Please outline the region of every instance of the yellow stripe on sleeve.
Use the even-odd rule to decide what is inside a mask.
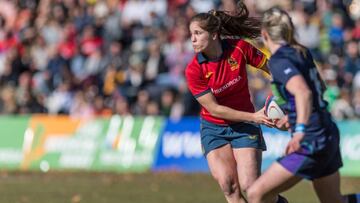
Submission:
[[[267,60],[267,58],[263,53],[263,57],[261,61],[258,65],[257,67],[256,65],[256,68],[261,69],[265,64]]]

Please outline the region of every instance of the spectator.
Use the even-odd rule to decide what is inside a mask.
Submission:
[[[354,40],[359,41],[360,39],[360,18],[356,20],[355,27],[352,31],[352,37]]]
[[[152,84],[156,82],[157,77],[161,74],[167,74],[168,72],[168,68],[166,64],[165,63],[165,57],[161,51],[161,47],[158,41],[150,41],[148,45],[148,56],[146,57],[145,64],[145,79],[148,84]]]
[[[73,103],[70,108],[69,111],[70,116],[74,118],[78,118],[87,119],[92,118],[95,114],[95,112],[92,106],[89,102],[88,97],[87,99],[83,91],[77,91],[75,94],[75,95],[72,102]]]
[[[16,103],[15,94],[15,89],[13,86],[9,85],[7,85],[2,88],[0,92],[0,98],[1,98],[0,102],[1,114],[13,114],[17,113],[18,107]]]
[[[345,65],[345,70],[348,76],[346,76],[351,78],[350,81],[360,70],[360,58],[358,44],[356,41],[350,41],[346,46]]]
[[[360,89],[356,89],[354,93],[354,98],[353,96],[352,104],[354,108],[355,116],[356,114],[357,118],[360,118]]]
[[[343,49],[342,48],[344,44],[344,31],[343,18],[341,14],[337,13],[335,13],[332,17],[332,23],[328,33],[332,48],[333,52],[334,53],[338,55],[342,55],[343,51],[342,52]]]
[[[117,97],[114,102],[114,107],[113,111],[115,115],[116,114],[122,116],[126,116],[131,115],[129,107],[129,105],[128,101],[127,101],[122,97]]]
[[[137,95],[137,98],[135,103],[132,108],[132,113],[133,111],[134,115],[146,115],[147,107],[147,105],[150,101],[150,95],[148,91],[144,90],[140,90]]]
[[[160,113],[159,105],[156,101],[152,100],[150,100],[146,107],[146,115],[154,116],[158,116]]]
[[[136,0],[92,1],[57,1],[53,0],[39,1],[12,1],[0,0],[0,113],[7,114],[47,113],[52,114],[63,113],[78,117],[118,114],[123,115],[165,115],[175,119],[183,115],[197,115],[200,107],[189,92],[184,80],[184,68],[192,56],[192,48],[188,36],[187,26],[190,18],[199,11],[222,7],[231,13],[234,1],[229,0]],[[286,1],[271,0],[267,1],[246,0],[251,16],[260,16],[264,9],[274,6],[280,6],[286,8],[292,16],[298,33],[299,41],[312,50],[319,67],[323,67],[328,89],[325,95],[332,106],[343,103],[348,100],[349,108],[353,108],[358,117],[358,90],[360,86],[359,59],[360,19],[349,19],[347,12],[348,3],[339,1],[312,0]],[[253,90],[253,100],[257,107],[261,107],[269,91],[267,82],[254,71],[249,71],[250,85]],[[345,95],[339,96],[342,88],[349,89],[347,100]],[[356,118],[341,112],[342,118]],[[336,109],[336,113],[345,111]]]
[[[350,91],[346,89],[342,89],[340,92],[340,98],[334,102],[331,112],[335,119],[339,120],[350,119],[354,118],[355,114],[354,110],[351,105],[350,95]]]
[[[311,18],[312,16],[307,13],[303,13],[304,21],[303,23],[296,28],[297,30],[297,34],[299,42],[300,43],[308,48],[316,60],[321,60],[320,51],[319,53],[320,35],[320,31],[319,26],[316,25],[311,22]]]

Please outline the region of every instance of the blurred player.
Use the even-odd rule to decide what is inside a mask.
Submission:
[[[248,16],[248,11],[244,3],[238,2],[236,11],[229,14],[223,11],[212,11],[195,15],[190,22],[191,41],[196,54],[186,69],[186,77],[190,91],[201,105],[201,142],[212,174],[219,184],[228,202],[246,202],[241,193],[245,191],[253,183],[260,173],[262,153],[266,148],[259,124],[273,125],[271,121],[264,114],[264,109],[256,112],[250,98],[246,69],[246,64],[249,64],[268,73],[266,65],[267,60],[264,54],[243,39],[233,39],[236,38],[255,38],[260,36],[260,22]],[[221,39],[222,35],[232,39]]]
[[[293,186],[303,179],[311,180],[317,195],[321,202],[326,203],[344,202],[348,201],[340,195],[340,179],[338,170],[342,165],[342,161],[339,146],[339,131],[331,116],[326,110],[327,104],[322,98],[324,86],[320,78],[310,53],[306,48],[299,44],[294,38],[294,27],[288,14],[280,9],[272,9],[264,13],[262,25],[262,36],[264,43],[270,50],[272,55],[269,61],[269,67],[273,77],[272,90],[277,99],[277,103],[282,105],[288,116],[278,123],[278,127],[282,128],[284,124],[289,123],[292,135],[291,139],[287,145],[285,155],[276,162],[262,175],[255,182],[248,190],[248,199],[250,203],[266,202],[284,202],[284,199],[278,199],[276,194],[285,191]],[[353,194],[351,198],[356,198]]]

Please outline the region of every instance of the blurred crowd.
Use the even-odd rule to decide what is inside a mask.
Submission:
[[[28,114],[32,113],[67,114],[73,117],[87,118],[95,116],[106,116],[114,114],[125,115],[160,115],[175,118],[190,115],[198,115],[199,106],[188,90],[184,76],[184,70],[194,54],[191,45],[188,28],[189,18],[199,12],[206,12],[212,8],[230,10],[234,0],[0,0],[0,114]],[[360,1],[343,0],[246,0],[251,16],[260,16],[265,9],[276,6],[286,9],[292,16],[297,32],[298,41],[308,47],[313,54],[321,74],[327,85],[326,98],[329,102],[329,109],[337,119],[347,119],[360,118],[360,60],[359,56],[360,44]],[[251,88],[254,103],[258,108],[262,106],[269,92],[269,78],[249,66],[249,84]],[[262,49],[261,41],[254,41],[255,45]]]

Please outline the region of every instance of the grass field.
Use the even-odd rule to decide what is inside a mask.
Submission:
[[[152,173],[138,174],[122,174],[94,173],[76,172],[72,173],[66,172],[37,173],[25,172],[0,172],[0,203],[226,203],[215,181],[207,174]],[[308,203],[317,202],[310,183],[304,181],[284,194],[289,199],[291,203]],[[343,193],[349,193],[360,192],[360,178],[342,178],[342,189]]]

